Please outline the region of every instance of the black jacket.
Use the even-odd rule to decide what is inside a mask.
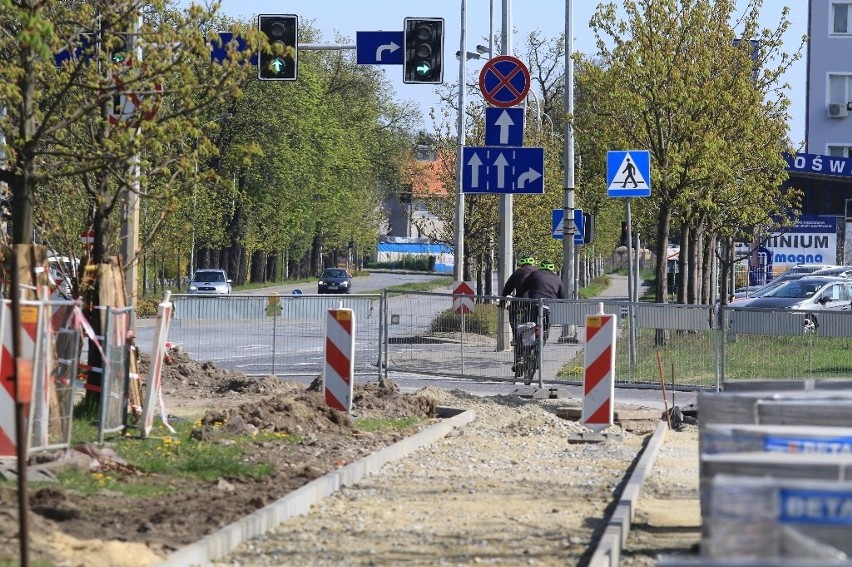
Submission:
[[[517,296],[532,299],[540,299],[538,298],[550,299],[557,298],[562,299],[566,298],[561,279],[558,275],[548,270],[538,269],[526,278],[518,290]]]
[[[528,276],[539,269],[533,265],[524,265],[514,271],[507,280],[505,285],[501,293],[501,296],[508,297],[514,293],[514,297],[525,297],[519,293],[521,286]]]

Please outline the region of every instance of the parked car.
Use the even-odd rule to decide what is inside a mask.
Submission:
[[[852,280],[845,278],[818,276],[807,276],[784,283],[769,291],[760,297],[737,302],[736,307],[802,310],[826,310],[849,311],[852,300]]]
[[[228,278],[226,272],[221,269],[198,269],[194,274],[188,286],[188,293],[194,295],[229,295],[232,291],[232,280]]]
[[[776,277],[769,282],[761,286],[749,286],[736,289],[732,301],[761,297],[771,290],[786,282],[802,278],[810,274],[788,271]]]
[[[837,267],[837,266],[829,264],[798,264],[789,269],[786,273],[790,272],[795,273],[806,273],[810,274],[823,269]]]
[[[828,276],[835,277],[852,278],[852,266],[834,266],[836,267],[825,268],[814,272],[809,275],[816,276]]]
[[[342,293],[347,294],[351,293],[351,278],[346,269],[340,268],[328,268],[323,271],[318,282],[318,294],[337,293]]]

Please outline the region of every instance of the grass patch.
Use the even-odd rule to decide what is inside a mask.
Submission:
[[[475,305],[473,312],[464,315],[456,313],[452,308],[441,312],[432,322],[429,329],[433,332],[461,332],[463,324],[465,332],[488,336],[496,336],[498,316],[497,303]]]
[[[852,372],[852,345],[847,337],[812,337],[804,335],[791,337],[775,336],[738,335],[734,341],[729,339],[725,347],[725,381],[766,379],[847,378]],[[676,385],[711,387],[715,386],[714,331],[669,331],[667,344],[658,344],[656,329],[639,329],[636,335],[635,363],[631,365],[626,321],[619,321],[620,330],[616,343],[616,381],[631,383],[660,383],[660,370],[657,355],[659,351],[662,364],[663,379],[669,387],[673,377]],[[572,380],[583,379],[583,355],[581,351],[561,368],[557,375],[559,379]]]
[[[367,432],[373,432],[396,431],[405,430],[417,425],[425,420],[425,418],[417,417],[405,417],[407,418],[382,419],[362,418],[355,421],[355,427],[360,430]]]
[[[603,274],[605,275],[598,276],[592,279],[588,285],[579,289],[579,295],[580,299],[590,299],[598,296],[604,290],[608,288],[611,284],[611,279],[609,275]]]
[[[173,424],[175,434],[168,431],[160,425],[149,438],[141,438],[132,431],[129,435],[110,438],[108,446],[122,459],[131,465],[138,475],[121,472],[101,472],[87,473],[76,471],[64,471],[58,477],[63,487],[90,493],[106,488],[120,492],[128,497],[157,496],[171,491],[169,483],[151,479],[158,476],[165,479],[179,477],[208,482],[221,478],[260,478],[274,473],[272,466],[262,463],[248,462],[244,457],[254,451],[259,442],[299,443],[299,438],[281,433],[263,432],[253,436],[247,435],[229,437],[229,444],[193,439],[190,434],[196,425],[185,421],[179,421]],[[88,420],[74,420],[72,432],[72,446],[97,439],[97,427]]]
[[[440,288],[451,287],[454,282],[453,277],[438,277],[432,280],[423,282],[411,282],[386,288],[388,291],[407,292],[426,292]],[[379,291],[372,293],[380,293],[380,289]]]

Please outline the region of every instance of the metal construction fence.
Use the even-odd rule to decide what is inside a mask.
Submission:
[[[251,375],[312,376],[322,374],[325,340],[324,319],[328,308],[348,307],[355,313],[356,375],[373,376],[396,373],[514,382],[513,351],[507,322],[501,335],[497,326],[500,301],[508,298],[475,295],[476,307],[472,314],[455,313],[454,295],[446,293],[385,291],[382,295],[318,296],[231,296],[226,298],[175,296],[175,315],[169,339],[194,358]],[[537,302],[549,308],[550,333],[541,350],[540,384],[577,384],[582,382],[585,317],[601,312],[618,316],[615,379],[617,384],[659,388],[661,381],[679,388],[715,389],[729,381],[852,379],[852,312],[768,311],[729,306],[640,303],[599,300],[549,300]]]
[[[352,308],[355,321],[355,374],[377,374],[380,354],[382,295],[256,295],[217,297],[173,295],[174,315],[167,342],[180,347],[196,360],[213,362],[216,366],[241,371],[249,375],[304,376],[321,374],[324,365],[325,323],[328,308]]]

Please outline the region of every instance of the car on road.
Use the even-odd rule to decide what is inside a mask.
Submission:
[[[318,282],[318,294],[338,293],[347,294],[351,293],[352,282],[349,274],[346,269],[340,268],[328,268],[323,271]]]
[[[736,302],[736,307],[773,309],[849,311],[852,300],[852,280],[845,278],[818,276],[806,276],[798,279],[789,281],[769,291],[760,297]]]
[[[232,291],[232,280],[227,277],[227,273],[222,269],[214,269],[210,268],[196,270],[188,287],[188,293],[192,295],[230,295]]]

